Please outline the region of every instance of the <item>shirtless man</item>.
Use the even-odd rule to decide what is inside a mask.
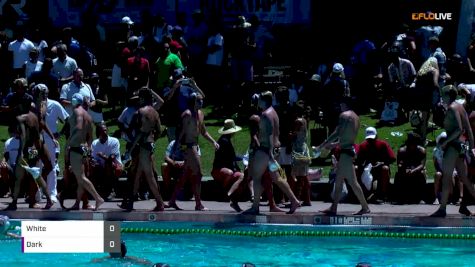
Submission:
[[[181,210],[176,203],[177,194],[185,182],[186,177],[190,176],[192,179],[192,186],[196,203],[195,210],[200,211],[208,210],[201,204],[201,185],[202,173],[200,157],[198,149],[198,137],[200,134],[213,145],[216,150],[219,150],[219,145],[209,134],[206,129],[204,122],[204,115],[201,109],[203,99],[201,95],[194,93],[192,93],[189,100],[189,108],[183,112],[181,130],[178,139],[182,148],[184,151],[184,173],[178,182],[172,196],[169,201],[169,207],[175,208],[177,210]]]
[[[268,91],[261,93],[258,104],[263,111],[259,122],[259,146],[256,150],[250,166],[249,173],[253,179],[254,191],[254,201],[251,208],[243,212],[245,214],[250,214],[254,215],[259,214],[260,199],[262,192],[262,178],[267,169],[268,169],[273,182],[278,185],[291,202],[290,210],[286,213],[291,214],[301,205],[291,190],[286,180],[281,177],[278,163],[276,161],[273,154],[274,148],[280,147],[279,136],[279,118],[276,112],[272,106],[272,93]]]
[[[316,148],[316,151],[321,151],[331,145],[336,145],[333,142],[339,143],[341,150],[340,157],[337,165],[337,169],[335,185],[335,192],[334,201],[328,209],[320,211],[328,215],[336,215],[338,203],[340,199],[340,195],[342,191],[344,179],[346,179],[360,203],[362,207],[362,209],[353,215],[361,215],[370,213],[370,210],[365,198],[362,190],[356,179],[355,169],[353,163],[354,158],[356,154],[354,147],[355,140],[357,136],[360,125],[359,116],[351,110],[348,110],[341,113],[339,117],[339,121],[337,126],[333,133],[322,144]]]
[[[259,137],[259,132],[260,116],[254,114],[249,118],[250,124],[250,130],[251,140],[249,148],[249,155],[247,171],[250,180],[249,183],[252,199],[254,199],[253,179],[248,172],[253,168],[252,164],[254,161],[255,152],[257,151],[260,146]],[[266,170],[263,175],[261,179],[264,193],[265,193],[268,200],[269,210],[271,212],[285,212],[276,205],[273,194],[272,177],[271,179],[269,170]],[[232,187],[228,194],[229,196],[234,187]]]
[[[17,178],[15,185],[12,201],[6,209],[7,210],[17,210],[17,200],[20,190],[21,182],[27,173],[26,169],[24,167],[26,162],[29,167],[39,167],[40,159],[43,165],[41,176],[33,177],[35,181],[40,187],[43,192],[46,196],[47,202],[44,209],[48,209],[52,207],[54,203],[52,202],[45,180],[52,169],[52,164],[50,159],[48,150],[45,144],[41,131],[44,130],[51,136],[53,135],[46,126],[44,119],[46,114],[46,96],[40,94],[39,90],[33,90],[37,92],[35,107],[21,107],[25,110],[30,109],[28,113],[18,116],[17,119],[20,135],[20,144],[15,166],[15,175]],[[37,208],[37,203],[30,203],[30,208]],[[29,198],[34,201],[35,197],[34,196]]]
[[[456,169],[460,180],[471,195],[475,198],[475,190],[468,178],[468,174],[466,158],[467,148],[462,139],[464,133],[469,141],[469,148],[470,153],[474,154],[474,139],[467,113],[462,105],[456,102],[457,92],[454,87],[445,92],[442,98],[444,102],[449,106],[444,121],[444,128],[447,134],[447,139],[439,146],[444,150],[444,154],[442,164],[442,194],[439,209],[430,216],[433,217],[446,217],[446,207],[452,185],[453,170]],[[467,203],[462,201],[459,209],[459,213],[469,216],[474,215],[467,209]]]
[[[146,87],[142,87],[138,92],[140,108],[135,117],[138,124],[138,132],[130,150],[137,152],[136,161],[134,161],[135,176],[133,181],[134,183],[132,195],[130,195],[128,200],[124,201],[120,207],[129,210],[133,210],[133,198],[137,193],[139,189],[141,175],[143,175],[148,183],[151,190],[156,200],[156,206],[153,211],[164,211],[164,204],[158,188],[157,182],[155,179],[153,154],[155,147],[155,143],[160,135],[161,129],[159,114],[153,106],[153,102],[152,93],[150,89]]]
[[[104,199],[100,197],[91,181],[86,177],[84,169],[84,161],[87,160],[88,154],[91,150],[91,146],[93,138],[93,122],[91,117],[86,110],[88,107],[88,99],[79,93],[73,95],[71,103],[73,108],[73,111],[69,119],[70,131],[70,136],[67,142],[66,149],[65,168],[69,168],[76,178],[78,186],[76,202],[69,210],[78,210],[82,198],[85,190],[93,196],[96,202],[96,206],[92,210],[96,210],[104,203]]]

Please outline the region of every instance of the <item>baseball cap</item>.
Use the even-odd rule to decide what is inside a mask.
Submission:
[[[365,134],[365,139],[375,139],[377,134],[377,130],[373,127],[368,127],[367,129],[366,127]]]
[[[121,19],[121,21],[122,23],[130,25],[132,25],[135,23],[129,18],[131,17],[125,16]]]
[[[335,73],[340,73],[344,71],[344,68],[342,64],[340,63],[335,63],[333,66],[332,71]]]
[[[44,84],[40,83],[40,84],[35,85],[33,89],[35,91],[41,92],[48,93],[48,87]]]
[[[178,79],[182,77],[184,74],[183,75],[183,70],[179,68],[178,68],[174,70],[173,71],[173,77],[174,79]]]
[[[72,97],[72,101],[71,101],[73,106],[82,105],[84,100],[84,96],[83,95],[79,93],[75,93]]]
[[[447,138],[447,134],[444,130],[444,132],[441,132],[436,138],[436,144],[440,144],[441,139],[445,139]]]
[[[312,81],[321,82],[321,76],[317,74],[313,74],[310,79]]]

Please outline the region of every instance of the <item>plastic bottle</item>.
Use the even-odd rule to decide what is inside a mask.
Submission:
[[[312,146],[312,157],[313,159],[318,158],[319,158],[321,154],[321,150],[314,146]]]
[[[275,160],[273,160],[269,162],[268,168],[270,172],[274,172],[278,170],[280,166],[279,165]]]

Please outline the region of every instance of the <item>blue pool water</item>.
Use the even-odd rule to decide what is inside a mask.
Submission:
[[[208,234],[178,234],[168,235],[132,233],[121,235],[127,245],[128,251],[127,255],[139,258],[150,263],[165,262],[173,266],[240,266],[245,262],[251,262],[259,266],[354,266],[359,262],[369,262],[373,266],[474,266],[475,258],[475,240],[445,239],[386,238],[364,237],[303,237],[295,236],[261,237]],[[148,266],[131,260],[115,260],[104,258],[108,254],[22,254],[20,240],[0,239],[0,266],[32,266],[37,267],[58,266]],[[231,229],[259,231],[264,230],[268,231],[296,229],[305,229],[300,226],[264,226],[235,226]],[[193,227],[216,228],[216,225],[186,225],[186,227]],[[184,227],[177,224],[165,224],[158,227]],[[138,223],[130,224],[124,223],[122,227],[137,227]],[[418,230],[413,228],[406,229],[396,229],[396,231],[413,231]],[[440,231],[440,229],[425,229],[425,231]],[[395,231],[389,228],[384,230]],[[351,229],[355,231],[361,229]]]

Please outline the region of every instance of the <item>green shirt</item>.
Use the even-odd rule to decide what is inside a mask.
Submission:
[[[157,76],[157,89],[161,90],[167,86],[170,86],[170,81],[169,77],[171,76],[173,71],[176,69],[184,69],[183,65],[180,59],[177,55],[170,52],[166,57],[165,59],[159,58],[156,62],[156,68],[158,73]]]

